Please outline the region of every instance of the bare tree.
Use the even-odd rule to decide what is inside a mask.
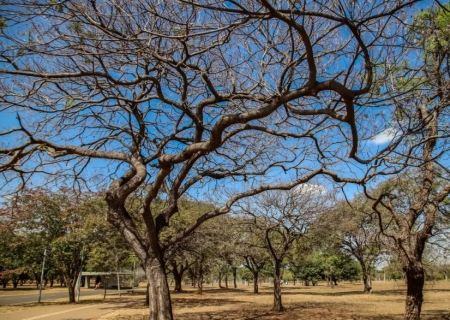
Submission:
[[[411,49],[403,62],[390,70],[397,80],[391,84],[399,92],[408,92],[400,98],[396,98],[391,101],[395,106],[395,122],[392,122],[393,130],[409,134],[391,157],[382,160],[391,165],[395,165],[408,163],[409,169],[396,178],[392,178],[378,189],[378,194],[372,194],[371,198],[375,200],[371,208],[378,214],[380,231],[394,244],[407,281],[406,306],[404,320],[419,320],[423,301],[424,269],[422,258],[426,245],[434,230],[439,210],[450,193],[450,172],[448,168],[448,109],[450,105],[450,86],[448,37],[448,22],[450,22],[449,5],[445,7],[437,6],[416,16],[405,37]],[[417,61],[411,61],[412,56],[418,57]],[[394,225],[396,229],[390,229],[389,225]]]
[[[360,264],[365,293],[372,293],[372,283],[371,274],[380,258],[385,244],[380,238],[380,232],[378,226],[378,219],[372,215],[371,202],[367,200],[364,194],[361,194],[350,202],[342,201],[337,205],[335,209],[328,212],[320,219],[321,228],[326,230],[332,228],[334,232],[321,232],[322,239],[342,249],[352,256]]]
[[[227,213],[237,200],[271,189],[289,189],[319,174],[327,174],[337,181],[352,182],[366,181],[370,176],[344,179],[335,174],[336,165],[344,159],[367,164],[373,159],[362,160],[358,155],[359,139],[371,138],[379,128],[376,119],[385,120],[361,108],[372,98],[375,62],[382,64],[393,51],[379,49],[397,44],[390,25],[403,21],[401,12],[418,1],[374,1],[369,4],[357,5],[352,1],[299,1],[274,4],[264,0],[218,2],[214,0],[186,1],[139,0],[135,1],[107,0],[48,1],[28,0],[1,0],[2,10],[0,33],[0,99],[2,112],[17,113],[17,122],[0,133],[3,141],[0,151],[0,170],[7,185],[4,190],[42,181],[59,184],[73,181],[76,186],[106,187],[107,219],[120,231],[133,248],[144,266],[150,289],[150,319],[172,319],[171,302],[164,267],[164,251],[191,233],[206,220]],[[163,240],[159,236],[177,213],[178,199],[187,194],[194,195],[209,190],[219,204],[214,210],[204,214],[182,232]],[[142,185],[147,185],[140,210],[146,229],[142,232],[125,206],[126,199]],[[260,185],[258,176],[281,175],[285,171],[294,179],[288,184]],[[163,191],[166,199],[163,211],[153,217],[152,204]],[[232,192],[225,197],[224,188]]]
[[[359,217],[355,217],[351,223],[353,225],[348,229],[346,230],[342,244],[344,249],[349,253],[357,260],[361,267],[364,288],[364,292],[368,293],[372,293],[372,284],[371,275],[377,261],[381,254],[381,242],[379,239],[379,232],[377,227],[370,216],[366,216],[362,217],[360,212]]]
[[[267,250],[273,263],[274,271],[273,279],[274,291],[274,305],[273,309],[276,311],[283,311],[281,292],[282,271],[283,263],[287,255],[293,244],[307,233],[308,229],[316,219],[318,215],[323,213],[328,201],[328,195],[324,194],[323,187],[316,185],[303,185],[288,191],[271,191],[262,193],[253,200],[248,202],[242,206],[242,212],[246,215],[252,217],[247,221],[243,222],[250,233],[259,239],[259,245]]]

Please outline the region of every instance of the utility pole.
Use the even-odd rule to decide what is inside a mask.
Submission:
[[[83,266],[84,254],[85,246],[84,244],[82,249],[81,256],[81,264],[77,281],[78,288],[77,289],[77,301],[81,300],[80,299],[80,295],[81,293],[80,291],[81,287],[82,273]]]
[[[41,274],[39,288],[38,303],[42,302],[41,301],[42,288],[44,273],[45,263],[47,251],[47,249],[44,250],[44,255],[43,260]]]

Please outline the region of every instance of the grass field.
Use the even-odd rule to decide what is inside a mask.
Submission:
[[[370,294],[362,294],[362,284],[341,283],[333,289],[323,284],[315,287],[307,287],[300,285],[290,285],[282,287],[283,301],[286,311],[279,313],[271,311],[273,300],[272,288],[267,284],[262,284],[258,295],[252,294],[252,286],[239,284],[237,289],[223,289],[204,287],[204,295],[198,295],[188,286],[184,286],[185,292],[172,294],[173,305],[175,320],[263,320],[276,319],[289,320],[294,319],[331,320],[401,320],[403,313],[406,287],[403,282],[373,282],[374,293]],[[426,283],[424,296],[425,300],[422,313],[422,320],[450,320],[450,282]],[[127,295],[120,297],[116,295],[107,296],[106,303],[118,305],[121,309],[97,318],[96,320],[141,320],[148,316],[148,308],[143,306],[145,296],[141,294]],[[0,307],[0,313],[19,311],[31,308],[41,308],[47,306],[68,304],[66,298],[56,301],[39,304],[35,303]],[[103,295],[85,297],[78,303],[87,304],[97,304],[102,301]],[[29,290],[4,290],[1,294],[21,294],[32,291],[30,287]]]
[[[254,295],[251,290],[253,288],[241,284],[237,289],[211,289],[205,288],[203,295],[197,295],[189,287],[185,287],[186,292],[172,295],[175,319],[184,320],[241,320],[297,319],[344,320],[357,319],[392,320],[402,319],[406,288],[404,284],[399,282],[380,282],[373,283],[374,290],[373,294],[362,294],[362,284],[341,283],[333,289],[323,285],[312,287],[307,287],[300,285],[294,285],[283,286],[283,301],[286,311],[282,313],[270,311],[273,302],[272,289],[268,284],[260,286],[260,294]],[[422,319],[433,320],[450,319],[450,283],[438,282],[436,283],[427,283],[425,289],[425,300],[422,313]],[[130,299],[130,307],[102,316],[99,320],[113,319],[122,320],[142,320],[148,313],[148,308],[142,306],[143,296],[123,297],[122,299]]]
[[[0,288],[0,297],[3,296],[19,295],[24,294],[38,294],[39,290],[37,289],[35,284],[25,284],[23,285],[18,287],[14,289],[12,286],[8,286],[5,288]],[[48,287],[48,286],[44,288],[44,291],[49,292],[49,291],[54,292],[66,292],[68,288],[64,287],[60,287],[59,285],[57,285],[53,287]]]

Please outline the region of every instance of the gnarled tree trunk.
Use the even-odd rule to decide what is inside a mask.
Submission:
[[[149,310],[150,308],[149,320],[172,320],[173,318],[169,288],[163,262],[157,259],[153,259],[146,262],[145,267],[145,271],[149,286]]]
[[[274,303],[273,310],[276,311],[283,311],[281,292],[281,276],[280,278],[281,270],[281,266],[279,261],[275,261],[275,267],[274,280],[273,278],[274,284]]]
[[[419,320],[423,301],[424,272],[423,267],[415,267],[407,270],[406,269],[407,288],[407,293],[404,320]]]
[[[370,273],[371,272],[363,271],[363,276],[364,288],[364,292],[367,293],[371,293],[372,291],[372,285]]]
[[[172,265],[172,271],[171,269],[174,279],[175,285],[174,292],[182,292],[182,280],[183,274],[185,269],[182,266],[179,271],[177,263],[173,262]]]

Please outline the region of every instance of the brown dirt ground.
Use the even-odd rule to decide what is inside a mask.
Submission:
[[[362,294],[362,284],[341,283],[333,289],[323,285],[312,287],[291,284],[282,288],[283,303],[287,310],[281,313],[270,311],[273,302],[272,289],[269,285],[263,284],[260,288],[260,294],[256,295],[252,294],[252,288],[242,284],[238,285],[238,289],[211,289],[205,288],[203,295],[196,295],[194,291],[187,287],[185,292],[172,295],[174,313],[175,319],[192,320],[268,320],[279,319],[283,320],[300,319],[325,320],[329,319],[338,320],[401,320],[403,312],[406,288],[404,284],[399,282],[386,282],[380,281],[373,284],[374,290],[373,294]],[[422,320],[450,320],[450,282],[439,282],[435,283],[427,283],[425,287],[424,300],[422,315]],[[148,314],[148,308],[143,306],[144,295],[136,295],[132,297],[125,297],[121,299],[130,299],[131,306],[97,318],[97,320],[144,320]]]

